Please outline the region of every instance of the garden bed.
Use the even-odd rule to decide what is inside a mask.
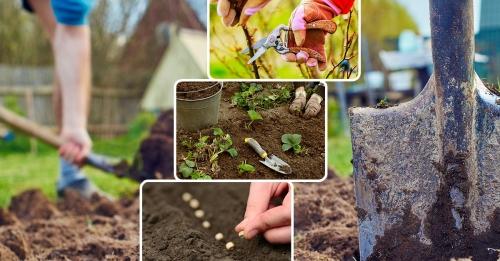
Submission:
[[[324,165],[325,160],[324,101],[318,116],[310,119],[304,119],[303,117],[292,114],[287,110],[293,97],[294,88],[291,83],[262,83],[264,89],[269,88],[279,89],[286,85],[290,96],[275,107],[254,109],[262,116],[262,120],[256,121],[252,123],[246,110],[232,104],[232,98],[240,89],[240,83],[224,83],[218,123],[215,127],[220,128],[224,134],[230,134],[232,146],[237,152],[237,156],[233,157],[228,153],[221,153],[217,159],[218,168],[214,170],[209,158],[201,159],[196,159],[196,167],[214,179],[320,179],[324,177],[325,170]],[[214,128],[207,128],[199,131],[189,132],[178,128],[176,145],[177,151],[177,167],[181,166],[185,159],[189,157],[191,150],[184,142],[196,143],[203,136],[209,136],[208,143],[213,138]],[[259,162],[261,160],[258,154],[244,142],[245,138],[254,138],[269,154],[273,154],[285,161],[291,166],[293,172],[289,175],[283,175],[268,168]],[[282,151],[282,134],[301,134],[301,151],[298,155],[291,151]],[[245,162],[253,166],[256,171],[240,173],[238,165]],[[183,177],[182,173],[178,173],[179,178]]]
[[[330,171],[328,179],[320,183],[295,183],[295,260],[299,261],[314,260],[353,260],[352,256],[359,260],[358,243],[357,214],[355,208],[354,187],[352,178],[344,179],[337,177]]]
[[[143,230],[143,254],[144,260],[255,260],[291,260],[291,244],[281,245],[270,245],[261,235],[251,240],[240,239],[234,228],[243,218],[250,184],[240,183],[223,183],[219,184],[199,183],[146,183],[143,187],[143,214],[142,218]],[[200,208],[206,213],[203,219],[196,218],[193,209],[181,197],[186,191],[200,201]],[[222,233],[225,238],[219,242],[215,239],[216,233]],[[228,251],[225,246],[230,240],[236,246]],[[202,220],[207,220],[211,224],[210,228],[202,227]]]
[[[138,217],[139,207],[137,199],[132,200],[124,199],[115,203],[95,195],[90,201],[82,198],[76,193],[68,192],[66,198],[55,204],[51,202],[38,190],[28,190],[13,198],[9,210],[0,210],[0,260],[101,260],[105,259],[126,260],[138,260]]]

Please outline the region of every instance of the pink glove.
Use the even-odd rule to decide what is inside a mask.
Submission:
[[[296,8],[293,12],[289,22],[293,33],[289,33],[289,38],[288,47],[300,47],[312,50],[319,55],[316,57],[311,57],[310,52],[302,51],[296,53],[290,53],[283,55],[283,59],[290,62],[305,63],[310,67],[314,67],[318,66],[320,70],[325,70],[327,65],[326,62],[326,56],[324,47],[326,34],[324,30],[318,29],[312,29],[306,30],[306,26],[311,23],[323,20],[330,20],[334,17],[340,14],[348,13],[352,7],[354,0],[303,0]]]
[[[289,243],[291,239],[291,202],[290,189],[287,183],[259,183],[251,183],[244,221],[238,224],[235,229],[237,233],[243,231],[245,239],[251,239],[261,232],[269,243]],[[285,195],[282,205],[276,206],[271,204],[271,199]]]

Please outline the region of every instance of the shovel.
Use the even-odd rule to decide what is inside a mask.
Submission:
[[[288,164],[276,156],[271,154],[272,155],[268,155],[267,153],[254,138],[245,138],[245,143],[247,144],[254,149],[254,150],[260,157],[264,159],[264,160],[260,162],[271,169],[282,174],[283,174],[287,175],[292,173],[292,170],[289,164]]]
[[[22,117],[21,117],[1,106],[0,107],[0,120],[10,126],[30,136],[32,136],[55,148],[60,147],[63,143],[59,136],[58,136],[49,129],[39,125]],[[129,165],[126,160],[113,158],[93,153],[86,155],[85,164],[105,172],[113,174],[119,177],[129,177],[128,171]]]
[[[446,260],[471,257],[475,260],[498,260],[500,245],[500,106],[496,104],[497,97],[486,88],[473,70],[474,43],[473,20],[473,0],[430,0],[433,56],[435,72],[422,92],[410,102],[386,109],[360,108],[350,109],[356,203],[358,214],[360,260]]]

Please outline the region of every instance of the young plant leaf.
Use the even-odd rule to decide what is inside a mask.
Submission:
[[[239,154],[238,153],[235,148],[231,148],[226,150],[230,155],[230,156],[234,158],[235,157]]]
[[[191,168],[194,168],[196,164],[196,163],[190,160],[185,160],[186,165]]]
[[[292,147],[293,146],[287,143],[283,143],[285,144],[282,144],[282,151],[287,151],[291,149]]]
[[[255,167],[250,164],[246,163],[247,162],[242,162],[238,167],[239,172],[240,174],[243,173],[254,173],[255,171]]]
[[[193,168],[189,167],[186,163],[182,163],[179,167],[179,171],[185,179],[186,178],[187,178],[191,176],[193,172]]]
[[[213,128],[213,134],[216,136],[223,136],[224,134],[223,130],[220,128]]]
[[[249,117],[252,122],[255,121],[259,120],[263,120],[263,119],[260,113],[259,113],[254,110],[250,110],[248,111],[247,112]]]

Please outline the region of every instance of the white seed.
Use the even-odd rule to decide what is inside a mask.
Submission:
[[[222,240],[224,237],[222,233],[218,233],[215,235],[215,239],[218,241]]]
[[[193,198],[193,200],[192,198],[189,202],[190,207],[194,209],[197,209],[198,208],[200,204],[198,200]]]
[[[200,209],[201,210],[196,210],[194,213],[195,217],[199,218],[203,218],[204,216],[204,211]]]
[[[203,227],[208,229],[209,227],[210,229],[211,225],[209,221],[203,221],[202,224]]]
[[[240,238],[244,239],[245,238],[245,234],[244,231],[240,231],[238,235],[239,235]]]
[[[186,202],[190,201],[192,199],[192,195],[190,193],[186,192],[182,194],[182,200]]]
[[[233,242],[230,242],[226,243],[226,249],[229,250],[233,249],[235,245],[234,244]]]

